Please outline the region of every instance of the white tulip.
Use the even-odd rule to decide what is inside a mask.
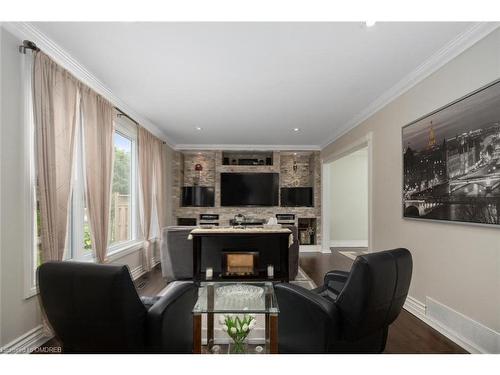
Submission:
[[[226,320],[225,316],[222,316],[222,314],[219,318],[219,323],[221,324],[225,324],[225,320]]]
[[[255,327],[256,324],[256,320],[252,320],[249,324],[249,329],[253,329],[251,328]]]
[[[228,326],[224,324],[222,327],[222,330],[226,332],[228,331]]]
[[[236,334],[237,333],[237,329],[235,327],[231,327],[231,330],[230,328],[231,333]]]
[[[248,331],[249,327],[247,324],[243,324],[242,328],[243,332],[244,332]]]

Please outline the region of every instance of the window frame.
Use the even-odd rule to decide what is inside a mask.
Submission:
[[[114,120],[114,131],[131,141],[131,185],[130,189],[131,193],[131,240],[123,241],[108,246],[107,251],[107,258],[108,262],[118,259],[132,252],[139,250],[142,246],[143,241],[139,239],[138,195],[137,144],[137,130],[136,126],[129,123],[117,115]],[[78,170],[79,167],[84,168],[83,159],[83,145],[80,126],[78,138],[80,144],[81,153],[77,148],[75,156],[75,176],[77,179],[79,173],[82,184],[73,184],[73,190],[71,202],[70,224],[68,230],[68,245],[67,254],[64,260],[73,261],[86,261],[91,262],[95,261],[95,251],[87,252],[83,251],[84,229],[84,222],[85,209],[84,204],[85,194],[85,190],[84,170]]]
[[[24,239],[24,296],[27,300],[38,294],[37,273],[38,259],[37,212],[36,147],[32,89],[32,74],[33,58],[32,54],[21,54],[22,58],[23,90],[23,117],[24,159],[25,194],[24,220],[26,227],[26,235]],[[70,199],[70,212],[68,222],[67,245],[64,256],[64,261],[82,261],[95,262],[95,252],[85,252],[83,246],[84,226],[84,213],[85,205],[77,202],[84,202],[85,189],[83,155],[83,143],[81,121],[76,134],[78,145],[75,151],[74,168],[73,172],[79,183],[73,183],[72,195]],[[131,219],[131,239],[108,246],[107,255],[108,262],[114,261],[139,250],[143,247],[143,241],[140,235],[138,162],[137,131],[137,126],[127,119],[120,116],[115,116],[114,123],[114,131],[131,140]]]
[[[121,253],[126,251],[128,253],[137,250],[141,247],[143,242],[140,238],[139,203],[138,159],[137,144],[137,126],[122,116],[116,115],[114,123],[114,132],[130,140],[131,140],[131,185],[130,189],[131,201],[131,215],[130,220],[131,234],[131,240],[118,242],[109,246],[107,253],[108,259],[118,258]]]

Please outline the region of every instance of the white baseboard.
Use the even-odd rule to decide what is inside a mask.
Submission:
[[[146,272],[143,266],[144,265],[140,265],[130,269],[130,273],[133,280],[136,280],[145,274]]]
[[[135,267],[131,269],[130,270],[131,275],[133,280],[135,281],[146,273],[147,273],[142,264],[140,265]],[[154,267],[161,262],[159,258],[152,258],[151,261],[151,267]]]
[[[322,252],[321,245],[300,245],[299,248],[299,252],[302,253],[321,252]]]
[[[500,333],[493,330],[449,307],[429,297],[426,298],[426,304],[412,297],[408,296],[404,306],[405,309],[455,343],[471,353],[500,353]]]
[[[23,354],[28,354],[35,350],[53,337],[53,336],[45,331],[43,325],[39,325],[31,330],[15,339],[4,346],[0,348],[0,353]]]
[[[368,240],[333,240],[331,241],[330,242],[330,247],[368,247]]]

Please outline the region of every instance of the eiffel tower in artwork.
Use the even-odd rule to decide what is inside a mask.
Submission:
[[[433,127],[432,121],[431,120],[429,128],[428,141],[427,147],[429,150],[434,148],[435,147],[437,142],[435,134]]]

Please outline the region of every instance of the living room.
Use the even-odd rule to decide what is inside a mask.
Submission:
[[[0,354],[88,354],[124,354],[127,362],[140,353],[183,363],[176,354],[187,354],[197,363],[224,366],[224,360],[271,366],[301,359],[293,354],[319,354],[318,367],[335,360],[350,368],[338,354],[381,354],[387,366],[401,354],[415,362],[429,354],[457,354],[442,364],[480,364],[485,356],[463,356],[469,354],[500,354],[500,26],[494,9],[482,16],[443,17],[438,23],[421,15],[410,23],[404,15],[366,17],[329,20],[306,18],[263,19],[253,14],[247,19],[185,17],[161,20],[131,15],[98,23],[93,17],[73,22],[70,14],[62,14],[58,22],[19,15],[0,21],[1,159]]]

